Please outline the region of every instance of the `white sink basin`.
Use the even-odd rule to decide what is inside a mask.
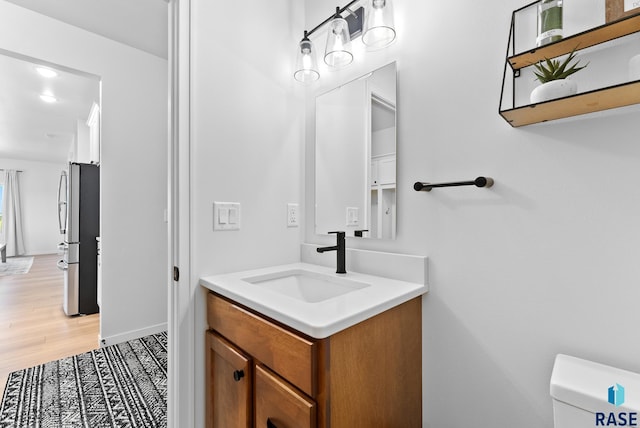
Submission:
[[[315,303],[320,302],[358,290],[370,286],[370,284],[333,275],[321,273],[300,269],[293,269],[247,278],[243,278],[244,281],[264,287],[268,289],[304,302]]]
[[[287,265],[274,266],[260,269],[216,275],[201,278],[200,283],[210,290],[319,340],[325,338],[406,301],[424,294],[428,290],[425,283],[413,283],[358,273],[351,271],[344,275],[335,273],[335,269],[306,263],[296,263]]]

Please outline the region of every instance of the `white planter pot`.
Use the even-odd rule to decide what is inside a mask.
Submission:
[[[577,92],[577,82],[567,79],[560,79],[545,83],[535,88],[530,95],[530,102],[534,104],[553,99],[560,98],[576,94]]]

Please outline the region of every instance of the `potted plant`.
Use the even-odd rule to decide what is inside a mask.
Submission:
[[[577,93],[577,82],[565,78],[585,68],[588,64],[579,67],[579,61],[570,64],[576,55],[576,48],[574,48],[565,60],[561,62],[558,58],[551,60],[547,58],[534,64],[535,69],[534,73],[536,77],[542,84],[534,89],[529,97],[532,104],[563,97],[573,95]]]

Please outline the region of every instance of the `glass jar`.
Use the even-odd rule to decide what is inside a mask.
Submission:
[[[536,41],[536,45],[539,47],[562,39],[563,25],[563,0],[541,0],[538,6],[538,35]]]

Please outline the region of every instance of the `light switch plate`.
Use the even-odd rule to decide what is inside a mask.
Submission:
[[[356,207],[347,207],[346,210],[346,226],[358,226],[359,224],[359,209]]]
[[[299,205],[296,203],[288,203],[287,206],[287,226],[290,227],[298,227],[299,225]]]
[[[213,202],[213,231],[232,230],[240,230],[240,203],[230,202]]]

